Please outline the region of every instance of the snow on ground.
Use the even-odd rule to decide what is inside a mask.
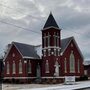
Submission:
[[[85,81],[83,82],[77,82],[76,84],[72,85],[68,85],[60,84],[53,86],[53,85],[50,87],[37,88],[29,89],[18,89],[21,90],[71,90],[85,88],[90,87],[90,81]]]
[[[70,90],[77,89],[90,87],[90,81],[84,81],[82,82],[76,82],[76,84],[75,85],[71,85],[57,84],[3,84],[3,89],[1,90]],[[88,90],[89,90],[89,89],[88,88]]]
[[[2,87],[3,89],[1,90],[13,90],[24,89],[24,90],[28,88],[31,89],[31,88],[35,88],[48,87],[51,85],[47,84],[3,84]]]

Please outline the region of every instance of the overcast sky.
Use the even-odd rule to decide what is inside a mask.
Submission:
[[[81,50],[85,60],[90,60],[90,0],[0,0],[0,54],[2,54],[4,52],[6,45],[12,42],[13,41],[35,45],[41,44],[41,31],[49,15],[50,11],[51,11],[59,27],[62,29],[61,34],[61,38],[66,38],[72,36],[74,36],[77,43]],[[32,32],[33,31],[35,32]]]

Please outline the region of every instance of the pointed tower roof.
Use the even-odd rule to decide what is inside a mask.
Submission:
[[[56,22],[52,14],[51,12],[43,28],[44,29],[50,27],[52,27],[59,28],[59,27]]]

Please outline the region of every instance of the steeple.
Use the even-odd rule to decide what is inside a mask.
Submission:
[[[51,27],[58,28],[59,30],[59,27],[56,22],[51,12],[50,14],[43,28],[43,29]]]
[[[52,68],[55,66],[54,62],[58,62],[59,63],[58,61],[60,60],[61,46],[61,39],[60,35],[61,37],[60,31],[61,33],[61,30],[57,24],[52,14],[51,12],[43,28],[42,33],[42,60],[43,58],[42,64],[42,68],[43,72],[42,70],[42,76],[49,76],[50,74],[54,75],[54,74],[58,76],[59,76],[59,65],[56,65],[57,71],[56,69],[54,70],[48,68]],[[54,63],[49,63],[52,62]],[[50,67],[49,66],[50,64]]]

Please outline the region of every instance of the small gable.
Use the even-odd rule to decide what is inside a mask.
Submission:
[[[73,37],[69,37],[69,38],[62,39],[61,42],[61,53],[63,53],[69,44]]]
[[[73,44],[74,44],[82,58],[83,58],[83,56],[74,38],[75,37],[68,37],[70,38],[62,39],[61,42],[61,53],[63,54],[68,47],[70,45],[72,48]],[[73,42],[71,45],[70,44],[72,42]]]
[[[13,58],[14,57],[22,57],[22,55],[18,50],[12,42],[10,45],[9,43],[9,46],[6,51],[5,58],[4,56],[4,60]]]

